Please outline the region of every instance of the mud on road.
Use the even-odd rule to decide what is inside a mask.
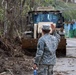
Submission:
[[[4,57],[0,57],[0,75],[33,75],[33,70],[32,69],[34,58],[34,57],[24,55],[23,57],[6,57],[8,56]],[[74,57],[67,57],[63,58],[57,58],[57,60],[56,64],[54,68],[54,75],[76,75],[76,63],[75,65],[76,61],[76,58]]]

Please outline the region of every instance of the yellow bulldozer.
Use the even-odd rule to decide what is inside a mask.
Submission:
[[[32,53],[35,52],[36,52],[37,44],[37,42],[40,36],[41,37],[42,36],[42,32],[41,29],[42,25],[46,24],[50,24],[51,26],[51,23],[56,24],[56,29],[58,33],[62,30],[60,29],[63,29],[64,17],[62,15],[61,11],[57,10],[53,9],[55,8],[47,7],[38,7],[37,9],[33,11],[29,11],[28,13],[27,20],[26,30],[23,35],[22,40],[22,48],[27,50]],[[66,40],[64,36],[64,34],[60,34],[61,38],[61,40],[59,44],[56,52],[57,56],[66,56]]]

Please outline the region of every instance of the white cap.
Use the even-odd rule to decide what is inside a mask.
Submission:
[[[43,25],[42,28],[42,30],[50,30],[50,25],[46,24],[48,25]]]

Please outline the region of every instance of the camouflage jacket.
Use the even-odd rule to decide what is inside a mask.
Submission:
[[[55,35],[46,34],[44,35],[38,40],[37,49],[35,60],[35,64],[40,65],[38,64],[50,65],[54,65],[56,62],[56,50],[58,46],[59,40],[60,42],[60,38],[59,33],[58,35],[55,31],[54,34]]]

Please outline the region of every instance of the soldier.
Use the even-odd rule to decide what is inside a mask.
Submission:
[[[36,54],[35,61],[33,68],[36,69],[34,68],[38,67],[38,75],[53,75],[53,68],[56,62],[56,50],[58,46],[58,44],[60,40],[60,38],[59,34],[56,33],[55,26],[53,25],[51,25],[52,30],[53,34],[54,35],[50,35],[50,26],[48,25],[43,25],[42,30],[42,31],[44,35],[41,37],[40,38],[38,41],[37,50]]]

